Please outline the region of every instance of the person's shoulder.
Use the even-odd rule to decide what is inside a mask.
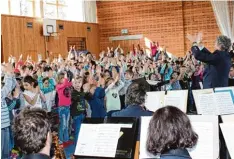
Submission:
[[[41,153],[36,153],[38,154],[32,154],[24,156],[22,159],[52,159],[50,157],[46,155]]]
[[[144,113],[143,114],[146,116],[152,116],[153,114],[153,112],[151,111],[146,110],[142,112]]]
[[[111,114],[111,117],[126,117],[128,115],[126,109],[122,109],[122,110],[114,112]]]

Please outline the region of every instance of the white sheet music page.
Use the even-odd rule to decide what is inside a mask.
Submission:
[[[81,127],[79,136],[75,152],[75,155],[86,156],[108,157],[115,157],[118,142],[121,125],[122,124],[82,124]]]
[[[155,112],[155,111],[163,106],[163,101],[165,93],[166,92],[161,91],[163,92],[147,92],[146,100],[145,103],[145,107],[149,110],[153,112]]]
[[[232,159],[233,157],[234,159],[234,138],[233,134],[234,130],[234,122],[232,123],[224,123],[220,124],[221,130],[223,134],[227,148]]]
[[[192,158],[195,159],[214,159],[213,153],[214,155],[213,142],[213,124],[210,122],[192,122],[192,125],[193,129],[198,135],[199,136],[197,144],[194,148],[190,149],[189,148],[189,152]]]
[[[234,123],[234,114],[230,114],[232,115],[223,115],[221,116],[223,123],[231,123],[229,122]]]
[[[200,113],[199,108],[199,95],[204,94],[212,94],[214,92],[213,89],[205,89],[201,90],[192,90],[193,95],[196,107],[199,114],[200,114],[199,111]]]
[[[148,133],[148,128],[150,121],[152,117],[148,116],[150,117],[141,117],[141,126],[140,141],[140,159],[151,158],[155,157],[154,156],[148,152],[147,153],[146,146],[147,139]]]
[[[230,93],[228,92],[216,92],[218,93],[214,93],[215,98],[217,107],[218,115],[233,114],[234,114],[234,107],[232,98]]]
[[[168,91],[164,98],[164,106],[174,106],[178,108],[185,113],[186,113],[187,109],[187,103],[188,91],[186,90],[182,90],[178,91]]]
[[[193,148],[188,150],[192,158],[195,159],[217,159],[219,156],[219,141],[218,116],[210,115],[189,115],[189,118],[191,122],[192,126],[194,130],[198,135],[199,136],[197,145]]]
[[[212,94],[199,94],[198,97],[198,101],[197,108],[198,114],[207,115],[216,115],[217,113],[217,108],[215,100],[214,93],[210,93]]]

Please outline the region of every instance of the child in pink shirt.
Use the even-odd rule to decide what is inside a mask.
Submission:
[[[68,131],[69,125],[70,112],[71,98],[71,92],[70,88],[72,84],[72,83],[68,81],[66,71],[65,73],[61,72],[63,73],[59,73],[58,78],[58,83],[56,86],[56,90],[58,94],[58,104],[59,122],[59,137],[60,143],[67,142],[69,139],[69,135]]]

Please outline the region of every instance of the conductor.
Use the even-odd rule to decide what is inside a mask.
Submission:
[[[215,49],[214,53],[212,53],[202,45],[201,41],[202,37],[202,33],[198,33],[198,35],[194,36],[188,35],[187,37],[193,44],[192,48],[191,49],[193,54],[196,59],[200,61],[205,63],[205,67],[203,79],[203,84],[204,88],[227,87],[228,85],[229,73],[231,66],[231,57],[229,53],[229,52],[231,45],[231,41],[227,36],[223,36],[223,35],[217,37],[215,45]]]

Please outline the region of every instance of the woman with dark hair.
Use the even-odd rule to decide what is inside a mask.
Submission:
[[[191,159],[190,155],[186,149],[191,148],[195,146],[198,140],[198,136],[193,130],[189,119],[186,114],[185,115],[182,111],[175,107],[169,106],[158,109],[156,112],[155,112],[149,124],[148,132],[148,136],[146,145],[147,151],[161,159]]]
[[[25,76],[23,80],[23,85],[25,90],[24,91],[23,95],[25,100],[24,103],[25,101],[25,106],[36,107],[42,108],[43,102],[47,101],[46,100],[45,97],[43,93],[40,89],[38,85],[37,79],[36,81],[32,76]]]

